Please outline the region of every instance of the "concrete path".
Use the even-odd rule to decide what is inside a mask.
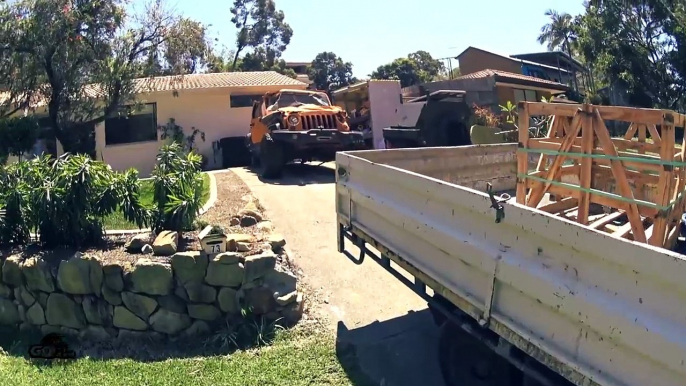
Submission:
[[[377,385],[411,385],[444,386],[438,370],[437,353],[437,331],[426,309],[426,303],[370,259],[359,267],[337,252],[337,247],[333,165],[329,164],[319,167],[312,165],[291,165],[281,179],[261,181],[251,170],[243,168],[232,169],[248,186],[267,211],[267,216],[285,237],[295,260],[303,272],[305,281],[323,295],[323,306],[337,331],[340,344],[354,347],[360,368]]]

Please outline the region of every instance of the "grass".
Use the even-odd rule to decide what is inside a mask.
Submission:
[[[49,362],[26,359],[24,355],[29,344],[38,342],[16,342],[4,345],[6,351],[0,350],[0,377],[5,385],[114,385],[234,385],[238,386],[259,385],[365,385],[370,384],[351,375],[356,380],[351,380],[337,355],[334,337],[324,333],[297,328],[291,330],[278,331],[271,345],[223,354],[187,357],[176,355],[152,361],[133,360],[130,352],[122,353],[130,358],[98,359],[78,356],[78,359]]]
[[[118,229],[126,230],[127,229],[138,229],[137,225],[126,220],[121,212],[115,212],[105,218],[104,221],[105,229],[111,230]],[[147,205],[153,205],[153,192],[152,180],[147,179],[145,180],[141,180],[140,197],[142,202]],[[202,201],[203,205],[209,200],[210,190],[210,182],[208,173],[203,173],[203,192]]]

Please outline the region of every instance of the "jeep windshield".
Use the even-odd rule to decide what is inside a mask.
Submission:
[[[321,106],[331,106],[328,98],[325,94],[317,93],[295,93],[283,92],[269,98],[269,110],[274,110],[276,109],[294,106],[295,107],[307,104],[311,104]]]

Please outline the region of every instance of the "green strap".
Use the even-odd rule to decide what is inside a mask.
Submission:
[[[656,209],[660,211],[669,211],[677,202],[683,193],[680,194],[678,198],[666,206],[661,206],[657,204],[642,200],[635,199],[631,199],[612,193],[590,188],[586,188],[576,185],[559,181],[549,180],[536,176],[524,174],[518,174],[518,178],[525,178],[545,183],[550,183],[551,185],[564,187],[579,191],[606,197],[632,204],[635,204]]]
[[[637,157],[623,156],[613,156],[602,154],[595,154],[577,153],[565,152],[543,149],[518,148],[518,152],[533,153],[537,153],[547,155],[561,155],[569,157],[594,158],[598,159],[623,160],[640,163],[664,165],[683,167],[686,167],[686,162],[674,161],[667,161]]]

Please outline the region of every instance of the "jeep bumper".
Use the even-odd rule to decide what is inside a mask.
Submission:
[[[329,129],[314,129],[306,131],[273,130],[270,134],[274,140],[281,142],[286,142],[292,144],[296,150],[300,150],[322,148],[338,151],[365,149],[364,135],[360,132],[351,131],[345,132]]]

